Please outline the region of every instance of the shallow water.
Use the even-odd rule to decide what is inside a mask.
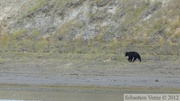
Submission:
[[[120,95],[121,95],[121,93],[117,93],[117,91],[114,91],[111,89],[104,90],[100,89],[84,88],[64,87],[66,88],[60,87],[54,87],[50,88],[48,87],[38,88],[40,87],[28,88],[30,87],[24,88],[24,87],[22,88],[9,88],[1,89],[0,92],[0,101],[23,101],[25,100],[30,101],[34,100],[32,101],[109,101],[111,100],[116,101],[120,101],[120,99],[122,99]]]
[[[6,86],[2,85],[4,86],[0,86],[0,101],[123,101],[123,96],[124,94],[133,93],[167,93],[163,90],[152,90],[142,89],[144,90],[137,89],[133,89],[125,88],[127,89],[120,88],[116,88],[90,87],[59,87],[33,86],[13,86]],[[176,92],[167,92],[168,93],[178,93]]]

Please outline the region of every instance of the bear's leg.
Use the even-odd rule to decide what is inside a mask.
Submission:
[[[129,62],[131,62],[130,56],[128,59]]]
[[[133,57],[129,58],[131,59],[131,62],[133,62]]]
[[[138,58],[136,57],[134,57],[133,62]]]
[[[128,61],[131,62],[132,62],[132,57],[129,56]]]
[[[139,55],[138,59],[141,63],[141,57]]]

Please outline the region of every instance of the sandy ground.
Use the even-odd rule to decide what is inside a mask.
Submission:
[[[135,63],[123,62],[118,62],[118,60],[114,60],[117,62],[110,61],[90,62],[87,63],[82,61],[74,62],[69,61],[67,62],[63,62],[57,59],[45,59],[41,58],[35,59],[24,59],[18,58],[16,59],[10,59],[0,64],[0,84],[10,84],[33,85],[39,85],[62,86],[93,86],[116,87],[159,87],[172,88],[176,88],[180,89],[180,62],[178,58],[176,61],[161,60],[163,61],[144,61],[140,62],[136,61]]]

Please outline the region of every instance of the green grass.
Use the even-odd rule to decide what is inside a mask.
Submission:
[[[120,52],[122,53],[126,51],[133,50],[140,51],[144,52],[149,51],[149,48],[153,49],[155,47],[160,50],[160,47],[164,46],[171,47],[177,47],[173,50],[168,50],[165,48],[163,49],[172,54],[176,54],[178,53],[177,48],[179,46],[168,43],[170,44],[167,44],[165,39],[164,38],[160,36],[159,38],[159,42],[156,44],[152,45],[148,45],[149,41],[149,39],[143,39],[142,42],[144,43],[140,43],[138,38],[133,41],[132,37],[127,36],[122,38],[124,39],[122,40],[113,39],[112,41],[107,42],[103,42],[99,39],[97,40],[95,39],[86,43],[84,43],[81,37],[71,41],[70,42],[65,40],[59,40],[54,37],[51,37],[47,39],[43,38],[41,38],[41,34],[38,34],[38,32],[34,32],[34,34],[23,36],[21,36],[23,31],[16,34],[14,34],[14,36],[3,35],[1,36],[0,51],[5,52],[5,51],[14,52],[49,52],[68,53],[82,53],[84,54],[89,53],[102,54],[100,53],[107,54],[117,54],[115,53]],[[152,50],[152,52],[156,53],[158,51]]]
[[[77,36],[73,34],[73,29],[77,29],[85,28],[83,22],[77,19],[73,19],[62,25],[58,32],[54,34],[47,38],[43,38],[41,32],[35,29],[31,30],[33,34],[26,34],[29,32],[25,29],[20,29],[15,31],[10,34],[2,34],[0,37],[0,51],[5,52],[46,52],[50,52],[80,54],[85,54],[89,53],[98,54],[111,54],[122,53],[128,50],[133,50],[145,52],[151,47],[153,51],[152,53],[156,53],[161,52],[153,50],[154,46],[161,51],[160,47],[167,46],[172,47],[176,47],[179,39],[180,35],[178,30],[180,22],[178,13],[171,10],[176,8],[173,6],[178,7],[179,0],[176,0],[171,4],[161,10],[158,10],[157,13],[154,13],[153,17],[147,20],[148,21],[143,21],[141,17],[149,9],[149,5],[142,1],[133,1],[129,0],[125,2],[124,0],[124,5],[120,5],[117,9],[117,13],[125,13],[124,18],[122,30],[118,27],[114,31],[113,26],[104,26],[100,28],[97,32],[97,36],[93,38],[88,40],[84,40],[82,36]],[[35,0],[31,8],[25,9],[28,13],[33,13],[38,9],[44,6],[50,0],[40,0],[42,1]],[[65,0],[67,1],[60,0],[56,0],[56,5],[54,6],[59,6],[60,8],[64,8],[68,2],[72,2],[74,0]],[[89,13],[89,18],[97,17],[105,14],[99,10],[93,14]],[[105,41],[105,39],[110,37],[114,35],[114,33],[122,33],[119,39],[112,37],[111,40]],[[164,48],[169,54],[178,54],[177,47],[173,50],[169,50]],[[164,28],[164,35],[156,35],[154,33],[163,28]],[[118,14],[115,14],[111,20],[118,20],[120,19]],[[133,3],[137,4],[137,8],[134,8]],[[168,41],[164,36],[171,37]],[[99,23],[103,22],[104,20],[98,21],[98,25],[100,25]],[[100,2],[100,0],[95,0],[95,2]],[[66,38],[70,35],[70,39]],[[56,38],[61,36],[61,39]],[[85,34],[83,32],[79,34]],[[127,5],[129,7],[126,9]],[[159,4],[154,6],[160,5]]]
[[[29,10],[28,8],[28,12],[30,12],[30,13],[35,11],[47,3],[48,0],[34,0],[34,4]]]
[[[22,4],[21,10],[22,8],[21,13],[19,13],[18,17],[18,21],[22,20],[23,19],[37,11],[37,10],[45,5],[49,0],[32,0],[34,1],[30,0],[32,1],[27,1],[23,6]]]
[[[8,60],[1,58],[0,59],[0,64],[2,64]]]

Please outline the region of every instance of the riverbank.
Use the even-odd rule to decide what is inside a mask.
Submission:
[[[30,85],[39,85],[62,86],[86,86],[109,87],[152,87],[157,88],[155,87],[170,88],[175,88],[179,89],[180,80],[179,79],[180,75],[179,68],[179,58],[173,59],[177,57],[169,56],[165,56],[159,57],[158,56],[159,60],[147,59],[141,62],[137,61],[133,63],[129,63],[125,57],[114,59],[107,59],[101,55],[95,55],[90,57],[97,57],[97,59],[88,59],[89,55],[85,54],[78,54],[74,55],[70,54],[62,54],[50,53],[46,54],[28,53],[7,53],[1,54],[0,73],[0,84],[7,84]],[[156,57],[148,56],[155,59]]]
[[[133,63],[129,63],[124,55],[124,54],[92,54],[51,53],[47,53],[9,52],[0,53],[0,101],[27,101],[31,100],[36,101],[57,101],[61,100],[66,101],[109,101],[111,100],[116,101],[123,100],[124,94],[134,93],[145,94],[143,93],[152,94],[158,93],[177,94],[180,92],[179,67],[179,57],[171,55],[164,56],[164,55],[157,56],[149,55],[142,55],[142,62],[137,61]]]

